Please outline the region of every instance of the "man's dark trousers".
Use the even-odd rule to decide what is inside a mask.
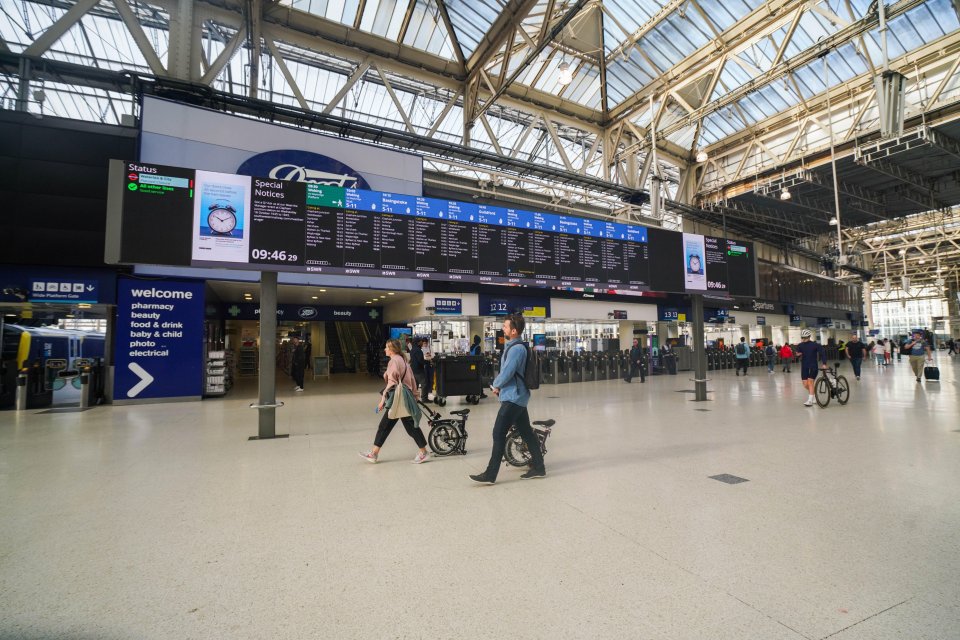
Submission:
[[[540,471],[544,470],[544,459],[537,439],[530,424],[527,408],[511,402],[502,402],[495,423],[493,431],[493,447],[490,460],[484,475],[491,480],[495,480],[502,462],[506,446],[506,436],[510,427],[515,425],[532,456],[532,469]]]
[[[861,375],[861,366],[863,358],[852,358],[851,356],[850,361],[855,375],[858,379]]]

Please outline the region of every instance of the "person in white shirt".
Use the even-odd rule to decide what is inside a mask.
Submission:
[[[872,353],[875,359],[876,365],[878,367],[884,366],[884,362],[886,349],[883,339],[879,339],[873,348]]]

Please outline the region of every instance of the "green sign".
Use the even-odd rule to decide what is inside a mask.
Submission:
[[[313,183],[307,183],[306,205],[310,206],[343,208],[345,199],[344,196],[346,190],[342,187],[325,185]]]

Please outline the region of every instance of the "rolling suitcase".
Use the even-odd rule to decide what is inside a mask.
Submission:
[[[924,366],[924,378],[928,381],[934,381],[939,382],[940,376],[940,372],[938,366]]]

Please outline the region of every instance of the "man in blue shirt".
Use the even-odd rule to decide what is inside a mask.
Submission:
[[[471,480],[479,483],[494,484],[505,452],[507,430],[515,425],[532,456],[531,468],[520,478],[527,479],[544,477],[546,475],[543,457],[539,443],[531,427],[527,407],[530,397],[530,392],[524,384],[524,376],[527,354],[527,348],[521,339],[525,324],[524,318],[520,315],[508,315],[503,324],[503,332],[507,341],[504,347],[499,374],[491,384],[492,392],[499,397],[501,403],[493,431],[493,448],[487,468],[483,473],[469,476]]]
[[[918,330],[913,332],[913,338],[903,345],[910,353],[909,359],[910,365],[916,377],[916,382],[921,382],[921,377],[925,365],[924,358],[928,362],[932,362],[932,352],[929,343],[923,339],[923,333]]]
[[[818,358],[821,363],[819,369],[827,369],[825,349],[818,343],[811,340],[812,331],[804,328],[801,332],[801,342],[796,349],[801,355],[801,378],[804,386],[808,392],[808,398],[804,405],[813,406],[816,402],[814,391],[815,380],[818,374]]]

